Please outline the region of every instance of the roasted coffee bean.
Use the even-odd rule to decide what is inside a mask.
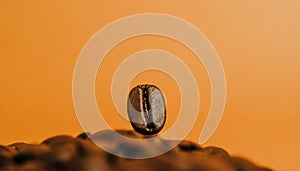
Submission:
[[[8,158],[9,158],[13,156],[17,151],[13,148],[9,146],[6,146],[0,145],[0,159],[1,157],[5,158],[3,157]],[[1,158],[0,160],[1,162]]]
[[[251,170],[260,171],[272,171],[272,169],[260,167],[256,166],[255,164],[250,161],[247,160],[243,158],[237,157],[233,157],[232,156],[231,161],[233,164],[235,168],[235,170],[240,171],[253,171]]]
[[[19,142],[17,143],[15,143],[8,146],[9,147],[13,149],[17,152],[19,153],[21,152],[25,152],[29,151],[33,153],[40,154],[42,154],[50,151],[50,149],[47,145],[43,144],[30,144]]]
[[[21,165],[20,165],[13,169],[15,171],[51,171],[49,170],[53,171],[57,171],[57,170],[50,168],[48,168],[46,163],[44,162],[42,162],[38,160],[30,160],[32,161],[27,161]]]
[[[53,160],[56,161],[54,160],[61,162],[67,162],[75,158],[79,155],[84,155],[85,153],[84,149],[80,143],[80,142],[70,136],[63,135],[61,136],[57,136],[50,138],[46,139],[42,144],[45,144],[49,146],[50,147],[53,154]]]
[[[28,151],[29,152],[24,152],[18,153],[18,154],[14,156],[13,161],[18,164],[21,164],[26,162],[27,161],[38,159],[39,156],[34,153],[32,153]]]
[[[204,153],[205,153],[209,155],[224,159],[229,159],[230,157],[229,153],[222,149],[221,148],[209,146],[210,147],[206,147],[203,149]]]
[[[57,136],[51,137],[43,141],[42,144],[45,144],[51,146],[51,147],[60,145],[61,144],[70,143],[75,142],[75,139],[73,137],[66,135],[61,135]]]
[[[181,150],[184,151],[189,152],[187,151],[192,151],[201,150],[201,147],[198,145],[189,141],[183,140],[185,141],[180,142],[178,145]]]
[[[91,134],[92,133],[86,132],[84,132],[80,134],[75,138],[77,139],[81,139],[85,140],[88,139]]]
[[[131,124],[135,131],[141,134],[146,135],[152,135],[158,133],[163,127],[165,123],[166,117],[166,110],[165,101],[162,92],[154,85],[145,84],[143,85],[139,85],[134,88],[130,91],[127,103],[127,108],[128,114]]]

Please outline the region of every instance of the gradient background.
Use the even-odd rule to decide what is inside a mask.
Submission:
[[[205,34],[215,47],[223,64],[227,80],[227,103],[222,121],[214,135],[205,145],[216,145],[226,149],[232,154],[244,156],[254,161],[281,171],[283,170],[296,171],[300,170],[300,105],[300,0],[270,0],[262,1],[258,0],[240,1],[235,0],[223,1],[140,1],[136,0],[126,1],[70,1],[46,0],[42,1],[34,0],[22,1],[0,0],[0,9],[0,144],[8,144],[19,141],[32,142],[39,142],[48,137],[59,134],[68,134],[75,135],[82,132],[74,111],[72,101],[72,76],[76,60],[83,46],[94,33],[104,26],[112,21],[125,16],[145,12],[170,14],[184,19],[195,25]],[[110,82],[114,70],[126,56],[143,49],[154,48],[170,51],[186,62],[193,72],[198,82],[201,95],[201,107],[196,125],[187,139],[197,141],[210,105],[210,87],[208,77],[201,63],[197,62],[195,56],[184,46],[170,39],[157,36],[140,36],[123,42],[112,50],[107,56],[98,72],[96,84],[97,99],[101,110],[105,114],[105,118],[114,129],[120,128],[131,129],[130,124],[119,116],[114,107],[110,95]],[[178,105],[180,96],[178,87],[170,77],[157,71],[148,71],[138,75],[132,84],[151,83],[158,85],[165,93],[168,103],[168,117],[167,124],[164,130],[168,129],[176,120],[180,105]]]

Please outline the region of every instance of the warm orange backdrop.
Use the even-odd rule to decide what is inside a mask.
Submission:
[[[235,0],[223,1],[162,1],[144,0],[76,1],[32,0],[26,1],[1,0],[0,7],[0,144],[7,144],[18,141],[39,142],[47,137],[59,134],[67,134],[76,135],[82,131],[75,115],[72,102],[72,74],[76,60],[83,46],[94,33],[110,22],[124,16],[145,12],[170,14],[184,19],[192,23],[205,33],[218,51],[224,67],[227,79],[228,94],[226,107],[222,121],[215,134],[205,145],[215,145],[223,147],[233,154],[246,156],[260,163],[271,166],[278,170],[300,171],[300,108],[299,104],[300,100],[300,1],[296,0],[277,1],[271,0],[262,1],[258,0],[240,1]],[[200,115],[197,124],[187,139],[196,141],[209,107],[210,91],[208,78],[202,65],[195,62],[195,56],[187,49],[177,42],[166,38],[151,36],[142,36],[125,41],[111,51],[105,60],[98,73],[96,88],[98,103],[106,118],[113,128],[125,128],[130,129],[130,125],[119,117],[113,106],[109,95],[111,76],[118,64],[129,55],[139,50],[150,48],[158,48],[172,52],[184,60],[194,73],[200,86],[201,100],[201,106]],[[164,73],[149,71],[141,74],[135,79],[132,85],[143,82],[148,82],[156,84],[163,89],[168,101],[168,120],[165,130],[171,126],[176,119],[179,108],[178,104],[179,93],[178,88],[173,80]]]

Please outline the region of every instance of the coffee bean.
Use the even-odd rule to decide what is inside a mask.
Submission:
[[[22,152],[26,151],[24,152],[31,151],[29,152],[40,154],[45,153],[49,151],[50,151],[50,149],[47,145],[43,144],[29,144],[21,142],[17,142],[19,143],[15,143],[8,146],[8,147],[13,149],[17,152],[19,153]]]
[[[240,171],[253,171],[251,170],[260,171],[272,171],[271,169],[267,168],[259,167],[255,165],[255,164],[250,161],[247,160],[243,158],[237,157],[233,157],[232,156],[231,161],[235,168],[235,170]]]
[[[49,138],[42,142],[42,144],[48,145],[50,148],[52,153],[52,157],[53,161],[62,163],[66,163],[75,158],[81,155],[85,155],[85,151],[81,143],[74,138],[70,136],[64,135],[60,135],[62,136],[57,136]]]
[[[18,164],[21,164],[26,162],[27,161],[38,159],[39,156],[34,153],[32,153],[28,151],[27,152],[23,152],[19,153],[18,154],[14,156],[13,161]]]
[[[57,136],[51,137],[43,141],[42,144],[45,144],[51,146],[57,146],[61,144],[70,143],[75,142],[75,139],[73,137],[66,135],[61,135]]]
[[[203,150],[203,152],[209,155],[224,159],[230,159],[230,156],[228,152],[222,149],[223,148],[208,146],[210,147],[205,147]]]
[[[198,145],[189,141],[183,140],[185,141],[180,142],[178,145],[181,150],[184,151],[188,152],[191,151],[201,150],[201,147]]]
[[[58,171],[56,170],[51,168],[51,169],[46,166],[48,165],[44,162],[42,162],[38,160],[30,160],[32,161],[27,161],[21,165],[20,165],[12,170],[17,171],[51,171],[49,170],[54,171]]]
[[[3,157],[8,158],[9,158],[13,156],[17,151],[13,148],[9,146],[6,146],[0,145],[0,159],[1,157],[5,158]],[[0,160],[1,162],[1,158]]]
[[[84,132],[80,134],[75,138],[77,139],[81,139],[85,140],[88,139],[91,134],[92,133],[86,132]]]
[[[162,92],[154,85],[145,84],[143,85],[139,85],[134,88],[130,91],[127,103],[127,108],[128,114],[131,124],[135,131],[141,134],[146,135],[152,135],[158,133],[163,127],[165,123],[166,117],[166,108],[164,98]]]

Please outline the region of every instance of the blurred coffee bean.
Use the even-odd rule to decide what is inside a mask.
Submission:
[[[63,135],[61,136],[57,136],[49,138],[42,142],[44,144],[48,145],[51,149],[53,161],[66,162],[68,162],[73,159],[81,155],[85,155],[85,151],[79,141],[70,136]]]
[[[21,142],[16,142],[18,143],[10,144],[9,147],[10,147],[16,151],[18,152],[24,149],[25,147],[25,149],[29,146],[31,145]]]
[[[0,157],[7,158],[11,158],[17,151],[13,148],[9,146],[4,146],[0,145]]]
[[[83,155],[87,154],[86,155],[97,153],[98,154],[106,153],[105,151],[96,145],[93,141],[89,141],[81,139],[76,140],[78,141],[79,144],[80,142],[81,150],[83,151]],[[82,156],[82,153],[81,154]]]
[[[186,152],[190,151],[201,150],[201,147],[198,145],[189,141],[186,141],[184,140],[178,144],[179,148],[183,151],[188,151]]]
[[[11,160],[5,157],[1,156],[0,157],[0,171],[15,171],[13,164]]]
[[[134,154],[139,151],[137,146],[134,146],[137,148],[131,147],[135,145],[131,144],[134,142],[130,141],[130,139],[126,139],[123,141],[119,138],[113,130],[106,130],[97,132],[96,133],[91,135],[91,140],[95,142],[99,145],[105,149],[108,149],[115,154],[119,154],[121,155],[125,153],[125,154],[132,153]],[[115,158],[114,156],[106,152],[105,157],[109,162],[114,162]]]
[[[29,151],[33,153],[40,154],[45,153],[49,151],[50,151],[50,149],[47,145],[41,144],[29,144],[21,142],[17,142],[19,143],[15,143],[8,146],[9,147],[17,151],[18,153],[22,152],[26,151],[25,152]]]
[[[158,152],[168,147],[168,144],[170,144],[159,137],[155,139],[149,139],[146,141],[133,141],[132,138],[139,138],[141,139],[146,137],[133,131],[123,130],[117,130],[116,132],[129,138],[122,139],[116,134],[114,130],[104,130],[91,135],[91,139],[105,149],[109,149],[109,151],[113,152],[113,154],[124,156],[124,155],[129,156],[133,158],[144,155],[154,153],[160,153]],[[105,157],[107,157],[108,161],[112,161],[115,160],[114,156],[109,156],[109,155]],[[114,159],[112,160],[109,159]]]
[[[55,170],[50,167],[49,168],[45,162],[38,161],[40,160],[36,160],[34,161],[29,161],[25,163],[24,163],[21,165],[16,166],[14,169],[14,171],[51,171],[49,170],[53,171],[57,171],[59,170]]]
[[[75,138],[77,139],[81,139],[85,140],[89,138],[88,137],[92,134],[88,132],[84,132],[80,134]]]
[[[209,155],[210,155],[224,159],[230,159],[230,156],[227,151],[224,150],[220,148],[216,147],[209,146],[211,147],[207,147],[203,149],[204,153],[208,154]]]
[[[111,169],[115,164],[112,165],[110,164],[105,160],[104,159],[102,155],[96,154],[92,154],[85,157],[80,159],[80,160],[73,161],[70,165],[70,171],[111,171],[114,169]],[[116,170],[118,170],[117,168]]]
[[[235,170],[240,171],[272,171],[271,169],[260,167],[258,167],[251,162],[245,159],[238,157],[232,157],[232,159],[231,160],[234,166]]]
[[[28,161],[38,159],[39,156],[36,154],[29,151],[25,152],[23,152],[19,153],[14,156],[13,161],[17,164],[22,164]]]
[[[176,167],[177,165],[175,164],[180,163],[182,163],[181,158],[176,158],[176,162],[169,160],[167,159],[169,158],[164,158],[164,155],[163,155],[159,157],[154,157],[146,159],[133,160],[127,159],[129,160],[121,160],[117,168],[114,169],[116,170],[129,171],[133,170],[152,171],[192,171],[194,170],[190,170],[180,167]],[[134,169],[131,168],[133,167]]]
[[[62,144],[53,148],[52,147],[52,151],[55,155],[55,157],[61,161],[67,161],[65,162],[69,161],[77,156],[78,154],[77,146],[76,145],[72,143],[67,143],[69,144]]]
[[[10,163],[11,162],[10,158],[6,155],[0,154],[0,170],[4,170],[4,168],[6,168]]]
[[[43,141],[42,144],[45,144],[50,146],[54,146],[66,143],[74,142],[76,140],[72,137],[67,135],[61,135],[57,136],[51,137]]]
[[[158,133],[163,127],[165,123],[166,117],[166,110],[165,101],[162,92],[156,86],[152,85],[144,84],[146,85],[141,85],[137,86],[131,90],[128,97],[127,106],[128,115],[132,126],[134,130],[141,134],[148,135],[152,135]]]

